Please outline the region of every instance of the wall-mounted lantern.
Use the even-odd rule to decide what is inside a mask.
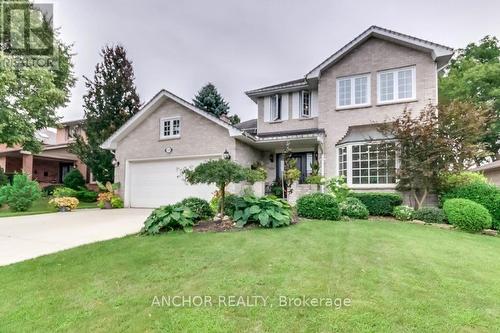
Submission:
[[[226,149],[223,154],[223,158],[226,160],[230,160],[231,158],[231,156],[227,149]]]

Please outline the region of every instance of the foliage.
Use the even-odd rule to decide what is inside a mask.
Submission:
[[[84,98],[84,108],[85,118],[82,128],[85,132],[86,136],[77,135],[75,143],[70,146],[70,150],[77,155],[91,170],[95,178],[100,182],[113,181],[114,177],[114,168],[112,164],[113,156],[111,152],[100,148],[100,145],[130,118],[139,111],[141,105],[134,82],[135,78],[132,64],[127,57],[125,47],[118,45],[113,47],[107,46],[101,50],[102,62],[96,65],[93,80],[85,77],[87,92]]]
[[[439,192],[443,194],[454,190],[457,188],[469,185],[475,183],[488,183],[487,178],[482,174],[477,172],[465,171],[455,173],[445,173],[439,176]]]
[[[442,209],[441,209],[434,207],[423,207],[416,211],[415,210],[414,217],[415,219],[426,222],[427,223],[445,223],[446,221],[446,217]]]
[[[402,205],[394,207],[393,212],[393,216],[397,219],[403,221],[405,221],[412,220],[415,210],[411,207],[405,205]]]
[[[219,93],[216,87],[212,83],[208,83],[198,91],[196,95],[193,100],[193,104],[197,107],[210,113],[217,117],[228,114],[229,109],[229,105],[223,98]]]
[[[60,185],[53,184],[55,185],[50,185],[43,187],[42,191],[48,195],[53,195],[54,191],[58,188],[62,186]]]
[[[50,205],[57,208],[66,208],[70,210],[73,210],[77,208],[79,204],[79,200],[77,198],[71,197],[58,197],[51,199],[49,202]]]
[[[319,185],[324,184],[325,180],[325,179],[323,176],[319,175],[311,175],[307,177],[305,181],[308,184],[315,184]]]
[[[366,206],[358,199],[354,197],[347,197],[345,200],[339,203],[339,207],[341,211],[341,215],[353,218],[360,219],[367,219],[369,215],[369,212]]]
[[[189,168],[183,169],[182,173],[186,181],[191,184],[215,184],[218,188],[218,192],[220,196],[220,213],[224,216],[225,190],[226,186],[231,183],[238,183],[249,179],[249,175],[253,172],[249,169],[243,167],[233,161],[222,159],[215,160],[211,160],[200,164],[193,169]]]
[[[460,170],[464,168],[455,156],[459,154],[462,162],[474,159],[481,148],[476,143],[481,132],[476,129],[468,129],[468,132],[459,134],[455,131],[445,132],[450,128],[457,128],[439,121],[437,109],[431,105],[427,105],[416,118],[407,107],[401,116],[392,122],[379,126],[380,130],[387,135],[391,135],[397,140],[400,160],[400,165],[397,171],[398,180],[397,189],[401,191],[409,191],[414,197],[417,208],[421,207],[429,193],[435,190],[439,181],[439,175],[448,170]]]
[[[9,181],[7,175],[5,173],[3,168],[1,166],[0,169],[0,187],[5,185],[9,184]]]
[[[392,215],[393,210],[395,206],[401,205],[402,201],[402,197],[396,193],[372,192],[354,192],[349,195],[356,198],[357,198],[366,206],[370,214],[376,216],[388,216]]]
[[[449,65],[444,76],[439,79],[439,98],[442,103],[447,104],[455,100],[463,100],[472,102],[477,105],[482,106],[484,105],[490,108],[490,116],[487,122],[483,123],[479,128],[484,134],[480,140],[485,143],[488,150],[495,154],[494,158],[499,159],[500,141],[500,88],[500,47],[500,43],[496,37],[486,36],[477,43],[470,43],[466,48],[458,50]]]
[[[275,197],[283,198],[283,188],[281,179],[276,179],[278,180],[273,181],[269,187],[269,191],[271,194],[277,196]]]
[[[71,46],[63,43],[57,30],[53,29],[47,17],[43,15],[30,15],[31,26],[36,28],[36,38],[29,40],[32,48],[46,49],[46,45],[41,43],[51,43],[54,48],[52,54],[45,56],[36,56],[36,62],[33,56],[16,53],[16,44],[23,41],[14,40],[12,36],[22,36],[28,38],[22,34],[28,31],[24,24],[11,24],[9,29],[2,29],[0,63],[2,64],[0,74],[0,142],[9,146],[20,145],[24,150],[36,153],[40,151],[42,147],[41,141],[35,135],[37,131],[49,127],[55,127],[59,119],[56,110],[66,105],[70,96],[70,90],[74,84],[73,65],[71,61],[72,53]],[[33,6],[32,1],[22,0],[16,1],[2,1],[2,14],[8,11],[10,6],[27,5],[31,10],[41,12]],[[49,64],[45,66],[23,65],[38,62]]]
[[[0,204],[7,203],[11,211],[18,212],[27,211],[32,205],[34,201],[41,198],[41,191],[37,182],[30,180],[26,174],[16,174],[13,178],[12,184],[6,185],[0,188]]]
[[[75,190],[79,190],[80,188],[85,186],[85,180],[83,176],[79,170],[75,168],[74,168],[64,177],[63,182],[64,186],[71,188]]]
[[[114,194],[116,194],[116,191],[120,188],[121,184],[120,183],[116,183],[106,182],[106,184],[100,183],[102,182],[97,181],[96,183],[100,191],[107,192]]]
[[[92,203],[97,201],[98,193],[96,192],[85,189],[82,189],[76,192],[76,198],[80,200],[82,202]]]
[[[231,124],[234,125],[238,124],[242,121],[241,120],[237,114],[233,114],[235,115],[232,115],[228,117]]]
[[[283,198],[286,198],[292,192],[291,185],[297,180],[298,180],[296,171],[292,171],[289,173],[288,171],[293,169],[297,170],[296,165],[296,161],[293,157],[289,141],[287,141],[282,155],[283,161],[283,173],[282,186]],[[300,173],[299,176],[300,178]]]
[[[333,177],[327,180],[326,181],[326,188],[329,193],[330,194],[339,202],[343,201],[348,197],[351,192],[346,182],[346,178],[343,176],[336,176],[338,177]]]
[[[111,207],[115,209],[124,208],[124,203],[122,199],[118,196],[116,195],[112,197],[110,201],[111,205]]]
[[[339,220],[340,216],[340,209],[338,204],[334,197],[330,195],[321,193],[314,193],[312,194],[305,195],[299,198],[296,205],[298,215],[302,217],[314,219],[333,220]]]
[[[259,223],[263,227],[268,227],[273,228],[290,225],[292,217],[292,209],[288,202],[282,199],[278,199],[267,196],[257,198],[254,196],[245,196],[243,197],[238,197],[235,203],[236,208],[232,216],[238,227],[242,227],[249,222]]]
[[[143,229],[141,231],[142,234],[152,235],[171,230],[182,229],[186,232],[191,232],[193,226],[198,218],[197,214],[191,211],[188,207],[176,205],[167,205],[154,210],[145,221]]]
[[[457,198],[468,199],[480,204],[484,206],[490,213],[493,219],[493,227],[496,229],[500,229],[500,188],[492,184],[489,184],[476,182],[465,186],[458,187],[444,194],[441,199],[444,203],[449,199]]]
[[[449,222],[453,225],[465,231],[472,232],[478,232],[484,229],[491,227],[492,221],[491,215],[485,207],[473,201],[466,199],[449,199],[444,202],[443,210]]]
[[[77,197],[77,191],[71,188],[67,187],[56,187],[53,192],[53,196],[57,198],[66,197]]]
[[[300,179],[301,173],[302,172],[298,169],[294,167],[285,171],[285,179],[288,184],[292,184]]]
[[[182,207],[183,206],[190,208],[193,212],[197,214],[199,220],[208,219],[213,217],[214,215],[214,211],[210,205],[206,200],[200,198],[192,197],[188,197],[190,198],[186,198],[179,203]]]

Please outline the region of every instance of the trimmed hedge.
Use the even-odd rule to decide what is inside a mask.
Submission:
[[[321,193],[314,193],[312,194],[304,195],[298,199],[296,204],[297,210],[298,215],[302,217],[314,219],[333,220],[340,220],[340,209],[338,204],[333,196],[327,194]]]
[[[446,217],[442,209],[441,209],[434,207],[425,207],[418,210],[414,213],[414,217],[415,219],[423,221],[427,223],[445,223],[446,221]]]
[[[354,192],[349,195],[356,198],[357,198],[366,206],[370,214],[370,215],[391,216],[395,207],[402,204],[402,198],[399,194],[395,193],[371,192]]]
[[[63,182],[64,186],[75,190],[79,190],[80,188],[85,186],[85,180],[83,176],[79,170],[75,168],[74,168],[66,174],[63,180]]]
[[[444,202],[449,199],[457,198],[468,199],[480,204],[484,206],[490,213],[492,217],[493,228],[500,229],[500,188],[492,184],[476,182],[465,186],[458,187],[442,196],[442,201]]]
[[[353,218],[362,219],[367,219],[369,215],[369,212],[365,205],[358,199],[354,197],[347,197],[345,200],[338,204],[341,210],[341,215]]]
[[[445,201],[443,208],[445,214],[449,222],[453,225],[465,231],[472,232],[477,232],[491,227],[492,219],[491,215],[485,207],[471,200],[465,199],[450,199]]]
[[[76,192],[76,197],[79,201],[88,203],[92,203],[97,201],[98,193],[93,191],[83,189]]]

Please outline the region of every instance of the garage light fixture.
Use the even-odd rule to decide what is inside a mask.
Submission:
[[[112,163],[111,161],[112,165],[116,168],[117,167],[119,167],[120,163],[117,159],[116,161],[116,158],[113,158]]]
[[[226,149],[223,154],[223,158],[226,160],[230,160],[231,158],[231,156],[227,149]]]

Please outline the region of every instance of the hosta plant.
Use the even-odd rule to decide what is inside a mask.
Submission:
[[[292,218],[292,209],[288,202],[281,199],[266,196],[258,198],[253,196],[246,196],[238,198],[235,203],[235,209],[233,217],[237,227],[242,227],[249,222],[259,223],[263,227],[268,227],[273,228],[290,225]]]
[[[396,219],[403,221],[408,221],[413,219],[414,212],[415,212],[413,208],[405,205],[402,205],[394,207],[393,214]]]
[[[190,232],[198,217],[199,216],[189,208],[184,206],[176,205],[167,205],[154,210],[145,221],[144,226],[140,233],[152,235],[178,229],[182,229],[186,232]]]
[[[77,208],[79,203],[79,199],[72,197],[58,197],[50,200],[49,203],[52,206],[57,208],[61,210],[73,210]]]

